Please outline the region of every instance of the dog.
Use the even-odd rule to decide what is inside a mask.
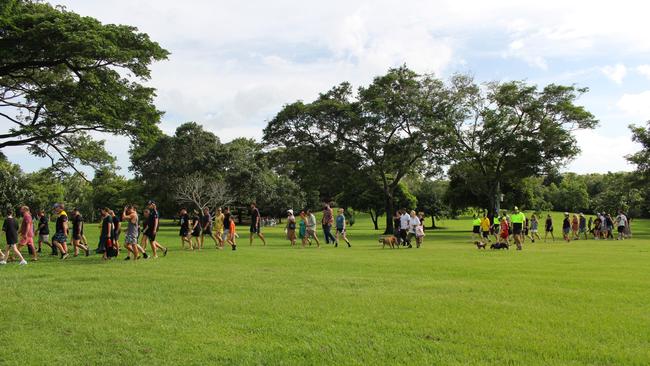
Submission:
[[[383,237],[379,239],[379,243],[383,244],[382,245],[382,249],[388,246],[392,249],[400,247],[399,246],[397,242],[397,238],[394,236],[386,236],[388,237]]]
[[[509,244],[507,243],[493,243],[492,245],[491,243],[490,249],[497,250],[499,250],[504,249],[509,250]]]
[[[481,242],[479,241],[475,241],[474,243],[477,247],[477,249],[486,249],[486,243]]]

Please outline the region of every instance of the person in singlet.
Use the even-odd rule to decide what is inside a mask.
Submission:
[[[287,212],[288,216],[287,217],[287,224],[286,228],[287,238],[290,241],[291,247],[294,247],[296,243],[296,219],[294,215],[293,209],[289,209]]]
[[[349,248],[351,247],[350,242],[347,237],[346,225],[346,221],[343,208],[338,208],[338,214],[336,218],[336,228],[335,247],[338,247],[339,241],[340,236],[346,243]]]
[[[159,249],[163,251],[163,255],[166,256],[167,254],[167,248],[161,245],[157,240],[157,235],[159,227],[159,215],[157,209],[156,203],[153,201],[149,201],[148,204],[149,214],[147,226],[147,236],[152,248],[153,257],[158,258],[157,252]]]
[[[224,215],[220,207],[216,209],[216,214],[214,218],[214,235],[219,242],[216,248],[221,250],[224,246],[224,240],[223,236],[224,230]]]
[[[121,215],[121,221],[127,221],[127,228],[125,236],[125,245],[129,253],[125,259],[126,260],[130,260],[130,254],[132,254],[135,260],[139,259],[139,253],[142,253],[142,258],[147,259],[148,255],[143,247],[138,244],[139,228],[139,218],[135,206],[131,205],[125,206]]]

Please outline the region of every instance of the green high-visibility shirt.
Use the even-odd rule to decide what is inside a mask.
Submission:
[[[494,217],[493,219],[493,223],[494,225],[498,225],[500,222],[499,223],[499,219],[498,217]]]
[[[474,219],[472,223],[473,223],[473,226],[480,226],[481,222],[482,221],[478,218],[476,219]]]
[[[523,224],[525,220],[525,216],[522,212],[511,215],[511,219],[512,223],[514,223]]]

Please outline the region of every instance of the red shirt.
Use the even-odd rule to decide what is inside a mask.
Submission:
[[[23,216],[23,228],[26,232],[21,233],[27,238],[33,238],[34,234],[33,226],[33,222],[31,214],[29,212],[25,212]]]

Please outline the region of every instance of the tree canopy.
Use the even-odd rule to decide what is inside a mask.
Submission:
[[[154,90],[140,83],[150,78],[149,65],[155,61],[167,59],[168,52],[134,27],[123,25],[103,24],[93,18],[80,16],[61,7],[55,7],[39,1],[9,0],[0,4],[0,119],[8,128],[0,133],[0,149],[12,146],[25,146],[34,155],[50,159],[54,167],[77,169],[78,163],[96,168],[113,163],[113,157],[105,150],[103,141],[96,139],[96,131],[131,137],[133,154],[150,146],[161,133],[157,126],[161,113],[153,104]]]

